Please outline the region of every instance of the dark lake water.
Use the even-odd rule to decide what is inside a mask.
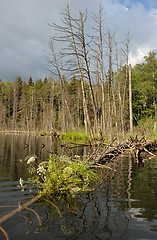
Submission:
[[[112,169],[116,170],[111,172],[107,177],[102,171],[102,180],[95,185],[93,191],[85,194],[79,194],[75,199],[66,201],[62,199],[58,202],[52,202],[58,206],[63,216],[61,219],[56,208],[47,202],[36,202],[29,207],[37,213],[41,221],[41,227],[35,213],[28,209],[24,209],[0,225],[7,233],[10,240],[41,240],[52,239],[87,240],[120,239],[139,239],[144,240],[153,239],[157,239],[157,152],[155,157],[150,159],[146,159],[143,167],[138,167],[130,154],[119,157],[112,163]],[[25,135],[0,134],[0,218],[18,207],[18,202],[25,203],[34,197],[34,193],[27,189],[23,192],[18,186],[20,176],[26,180],[29,176],[24,159],[27,155],[35,154],[41,159],[46,160],[49,156],[50,152],[62,155],[66,154],[71,155],[82,155],[88,152],[88,148],[77,148],[71,150],[60,148],[60,141],[55,141],[49,137],[45,137]],[[0,240],[6,239],[3,233],[0,230]]]

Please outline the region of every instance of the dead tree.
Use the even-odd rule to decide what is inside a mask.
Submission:
[[[64,100],[67,110],[67,111],[69,115],[70,122],[72,127],[72,129],[74,129],[74,125],[72,117],[68,103],[68,102],[66,94],[64,80],[63,76],[61,72],[61,70],[58,64],[59,64],[59,62],[56,57],[55,50],[54,52],[54,47],[53,40],[51,40],[49,44],[51,49],[52,55],[50,55],[54,58],[52,59],[48,59],[49,63],[56,69],[58,77],[59,77],[61,85],[61,89],[63,97],[63,102]]]
[[[90,133],[92,138],[94,137],[91,126],[91,124],[88,111],[86,99],[85,94],[84,84],[83,77],[83,58],[81,58],[81,64],[80,61],[79,54],[77,49],[75,37],[76,35],[74,33],[73,29],[74,27],[76,31],[76,26],[75,28],[73,23],[72,25],[72,21],[74,21],[78,25],[79,23],[80,22],[75,19],[75,20],[71,17],[68,4],[67,5],[66,12],[66,16],[68,20],[66,23],[70,30],[70,34],[72,42],[72,44],[76,60],[80,76],[81,84],[83,99],[83,108],[85,120],[85,124],[86,130],[87,132],[87,122],[89,127]]]
[[[80,37],[82,49],[84,62],[85,62],[85,68],[86,76],[88,80],[89,85],[90,95],[92,103],[93,110],[94,114],[94,117],[99,138],[101,139],[102,137],[100,129],[100,127],[98,119],[98,112],[95,99],[93,89],[91,80],[91,76],[89,68],[89,63],[88,58],[87,54],[88,55],[86,47],[85,34],[84,29],[85,19],[83,19],[83,15],[81,11],[80,12],[80,16],[81,30],[80,28],[81,32]]]
[[[127,91],[128,77],[128,65],[129,59],[129,55],[130,39],[129,34],[128,32],[128,36],[125,43],[124,42],[125,50],[123,48],[122,51],[124,56],[125,62],[125,78],[123,90],[123,111],[124,113],[125,105],[126,95]]]
[[[87,128],[87,123],[92,139],[94,136],[92,130],[91,124],[91,120],[90,120],[88,111],[84,85],[84,77],[90,76],[88,75],[90,74],[84,74],[89,70],[87,66],[88,66],[87,59],[86,46],[84,32],[84,23],[86,19],[87,18],[83,19],[82,14],[81,12],[80,15],[80,19],[73,18],[70,14],[70,12],[68,4],[67,3],[66,11],[61,15],[65,16],[60,20],[62,21],[62,25],[52,24],[51,26],[61,35],[53,37],[52,36],[53,41],[64,43],[64,48],[62,45],[62,52],[61,50],[62,58],[64,61],[64,65],[62,69],[66,71],[71,77],[71,74],[75,75],[79,77],[81,81],[81,85],[83,98],[83,109],[85,120],[86,130]],[[85,66],[87,67],[84,67],[84,61],[85,62]],[[94,113],[96,112],[95,110]]]
[[[115,41],[116,49],[116,59],[117,73],[117,77],[118,93],[119,100],[120,110],[120,122],[122,134],[124,135],[124,121],[123,110],[123,106],[121,94],[121,90],[119,89],[121,89],[120,84],[120,73],[119,68],[120,70],[119,66],[118,57],[118,46],[116,45],[118,45]]]
[[[112,59],[112,55],[114,39],[114,34],[111,34],[111,33],[110,29],[107,33],[107,39],[108,37],[107,44],[108,51],[109,63],[109,68],[108,85],[108,90],[109,112],[109,130],[110,140],[112,136],[112,125],[113,121],[112,112],[112,100],[113,102],[114,116],[114,120],[116,129],[116,133],[118,134],[118,130],[117,115],[117,110],[115,97],[115,93],[113,83],[113,70],[112,66],[113,64]]]
[[[102,93],[102,127],[104,134],[106,130],[105,127],[105,101],[104,84],[104,60],[103,43],[103,13],[103,9],[101,5],[100,4],[99,10],[99,14],[98,16],[94,15],[94,19],[96,26],[94,29],[97,33],[98,31],[97,44],[97,55],[99,56],[100,68],[101,83]]]
[[[133,116],[132,101],[132,88],[131,73],[131,64],[129,64],[129,105],[130,119],[130,133],[133,133]]]

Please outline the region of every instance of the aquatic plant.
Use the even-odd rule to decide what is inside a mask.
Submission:
[[[69,195],[73,197],[78,193],[91,190],[90,186],[89,186],[91,182],[96,182],[99,176],[98,172],[96,172],[91,164],[84,160],[78,157],[76,157],[73,159],[64,155],[63,156],[51,155],[48,161],[44,161],[39,163],[32,157],[27,160],[28,169],[30,174],[29,183],[38,187],[38,192],[39,196],[55,196],[60,197],[64,195],[65,196]],[[22,183],[20,178],[20,185],[23,186],[23,181]]]

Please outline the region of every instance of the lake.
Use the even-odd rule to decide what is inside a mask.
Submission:
[[[0,225],[5,230],[8,235],[10,240],[26,240],[60,239],[79,240],[128,239],[132,240],[137,239],[157,239],[157,152],[156,157],[149,159],[145,159],[144,166],[139,167],[134,161],[132,155],[128,153],[115,159],[112,165],[112,170],[107,176],[104,171],[101,172],[102,176],[100,181],[93,187],[93,191],[79,195],[74,199],[60,199],[60,201],[52,201],[60,210],[63,217],[61,219],[58,213],[57,208],[45,201],[40,201],[30,205],[28,209],[24,209],[13,216]],[[17,208],[19,203],[23,204],[33,198],[36,190],[34,189],[27,189],[23,191],[17,186],[21,177],[26,180],[29,176],[25,159],[28,155],[35,154],[42,160],[48,159],[50,153],[70,156],[88,154],[89,148],[80,148],[66,149],[62,147],[60,142],[50,137],[45,137],[30,135],[0,134],[0,218],[10,212]],[[0,230],[0,240],[6,239],[3,232]],[[39,223],[40,218],[41,226]]]

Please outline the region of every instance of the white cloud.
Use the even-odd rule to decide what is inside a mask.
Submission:
[[[132,53],[130,53],[129,60],[129,61],[133,67],[135,65],[138,63],[141,63],[143,60],[144,56],[146,56],[151,49],[150,49],[146,47],[141,48],[143,47],[139,47],[134,54]]]
[[[0,79],[12,81],[15,79],[17,75],[21,75],[22,79],[28,80],[31,74],[34,80],[48,74],[46,64],[42,58],[43,50],[48,49],[48,45],[49,37],[54,34],[53,29],[49,27],[47,23],[60,23],[61,12],[63,12],[66,6],[67,0],[10,0],[1,0],[0,15],[0,30],[1,34],[0,49]],[[91,16],[93,12],[97,14],[98,12],[100,1],[104,8],[105,16],[105,28],[111,28],[112,32],[116,32],[116,35],[119,42],[126,39],[129,31],[132,38],[130,54],[130,61],[134,64],[142,60],[149,50],[157,49],[157,6],[155,5],[155,1],[152,0],[151,7],[150,9],[144,7],[142,3],[136,3],[137,1],[121,0],[68,0],[72,14],[75,17],[79,16],[78,9],[85,10],[87,7],[89,19],[87,23],[90,24],[87,30],[92,31],[93,24]]]

